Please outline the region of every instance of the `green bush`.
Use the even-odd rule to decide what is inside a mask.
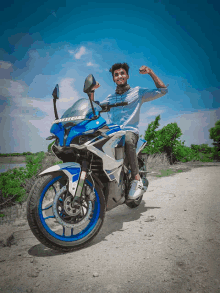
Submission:
[[[24,190],[25,181],[28,179],[33,177],[37,175],[37,173],[41,166],[41,163],[45,155],[42,151],[36,155],[30,155],[26,156],[26,168],[23,168],[23,167],[11,169],[6,172],[1,173],[0,176],[0,187],[1,193],[3,198],[12,198],[16,201],[20,202],[24,200],[26,193],[25,188]]]
[[[148,126],[147,131],[146,129],[144,138],[147,142],[147,146],[142,150],[142,153],[150,154],[154,154],[156,153],[160,154],[162,153],[166,153],[170,161],[170,163],[173,163],[176,159],[174,155],[173,148],[174,150],[175,146],[179,145],[180,143],[179,139],[182,134],[181,130],[178,126],[177,123],[171,123],[165,126],[160,130],[155,131],[159,126],[160,115],[158,115],[155,119],[155,121],[151,122]]]
[[[185,146],[183,142],[179,141],[182,134],[181,130],[176,123],[171,123],[158,130],[157,129],[159,126],[160,115],[158,115],[153,122],[150,123],[145,133],[144,139],[147,141],[147,146],[141,152],[150,155],[156,154],[166,153],[169,159],[171,164],[177,161],[185,162],[192,161],[196,161],[209,162],[211,161],[220,155],[220,151],[218,151],[216,146],[214,147],[209,147],[208,144],[203,144],[199,145],[193,144],[189,147]],[[220,123],[216,129],[211,132],[213,137],[215,137],[216,141],[219,139],[218,135],[219,131]]]
[[[0,174],[0,188],[3,198],[9,198],[13,197],[16,201],[22,201],[23,198],[25,194],[25,189],[21,187],[27,177],[27,172],[28,171],[23,168],[15,168],[8,171]]]

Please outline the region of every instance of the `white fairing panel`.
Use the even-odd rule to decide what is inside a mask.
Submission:
[[[42,175],[44,175],[48,173],[58,171],[64,169],[62,168],[71,167],[75,168],[74,167],[78,168],[80,167],[78,163],[68,162],[66,163],[64,163],[58,164],[54,166],[48,168],[39,174],[39,176]]]
[[[118,131],[118,132],[108,135],[112,138],[106,142],[102,147],[103,151],[101,151],[94,146],[93,145],[89,145],[88,144],[87,149],[94,153],[101,158],[102,158],[104,171],[108,177],[110,181],[116,179],[118,183],[124,159],[116,160],[115,157],[115,148],[123,135],[125,135],[126,131]],[[110,173],[109,170],[113,170]],[[113,175],[115,176],[110,176]]]

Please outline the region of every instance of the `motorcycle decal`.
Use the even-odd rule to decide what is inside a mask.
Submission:
[[[53,124],[57,123],[70,121],[77,120],[81,120],[85,118],[85,116],[74,116],[76,117],[71,117],[67,118],[59,119],[52,122]]]

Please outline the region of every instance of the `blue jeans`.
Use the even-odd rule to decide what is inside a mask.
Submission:
[[[140,136],[130,131],[126,131],[125,142],[125,152],[126,156],[125,159],[125,165],[130,165],[131,171],[132,180],[134,180],[135,177],[138,173],[139,175],[139,170],[138,161],[136,153],[137,144],[139,137]]]

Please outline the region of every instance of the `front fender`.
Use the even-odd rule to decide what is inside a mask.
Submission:
[[[39,176],[43,176],[47,174],[50,174],[54,172],[61,171],[65,173],[69,180],[69,191],[74,197],[77,188],[80,175],[81,171],[81,167],[80,164],[72,162],[68,162],[66,163],[58,164],[54,166],[48,168],[39,174]]]
[[[67,170],[67,169],[71,171],[72,170],[78,168],[80,168],[81,171],[81,167],[80,164],[72,162],[68,162],[66,163],[58,164],[50,167],[45,170],[38,175],[41,176],[46,174],[55,172],[60,171]]]

